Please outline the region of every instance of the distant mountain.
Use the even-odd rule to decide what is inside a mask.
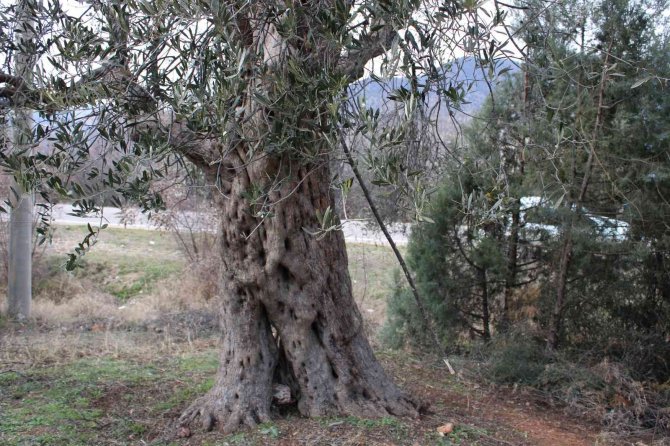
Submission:
[[[432,117],[438,121],[438,128],[451,127],[451,119],[447,110],[447,106],[451,107],[455,117],[462,123],[466,121],[480,109],[497,85],[519,70],[518,66],[512,60],[504,59],[496,61],[494,73],[490,70],[489,66],[483,67],[472,57],[457,59],[442,67],[438,83],[424,75],[418,78],[418,90],[423,91],[429,83],[429,89],[425,94],[425,100]],[[406,77],[395,77],[387,80],[377,80],[369,78],[359,80],[350,87],[350,94],[356,100],[363,98],[367,107],[375,109],[379,108],[383,112],[389,112],[402,107],[402,103],[392,99],[399,89],[409,89],[410,83]],[[463,101],[455,102],[452,97],[462,94]]]

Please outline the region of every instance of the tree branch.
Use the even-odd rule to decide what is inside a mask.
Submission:
[[[6,101],[0,101],[0,108],[5,107],[13,103],[17,94],[25,92],[26,86],[25,80],[20,76],[11,75],[0,71],[0,84],[4,83],[6,86],[0,88],[0,98],[6,99]],[[25,98],[21,99],[25,101]]]
[[[12,75],[2,72],[0,72],[0,83],[5,83],[9,84],[13,86],[17,89],[20,88],[23,83],[23,79],[21,77]]]
[[[391,236],[376,207],[359,171],[356,163],[347,144],[341,128],[338,127],[338,135],[340,139],[343,150],[355,176],[362,190],[366,200],[380,228],[384,234],[398,261],[409,285],[418,308],[420,316],[425,327],[429,332],[435,348],[438,353],[444,353],[436,331],[431,323],[425,306],[409,270],[403,258]],[[443,360],[449,369],[451,374],[456,374],[445,356]]]
[[[474,268],[477,271],[484,271],[482,270],[484,269],[477,265],[470,259],[466,253],[464,248],[458,235],[458,227],[454,227],[454,239],[456,242],[458,248],[462,256],[470,266]]]
[[[132,139],[136,142],[144,135],[157,136],[162,139],[174,150],[180,153],[197,166],[205,170],[211,169],[213,165],[221,161],[224,156],[220,139],[203,132],[197,132],[189,128],[187,124],[177,118],[172,110],[154,112],[141,118],[135,118],[135,123],[129,125]]]
[[[391,23],[385,22],[379,29],[369,34],[363,34],[359,39],[359,46],[355,48],[350,49],[348,53],[340,58],[338,65],[338,69],[347,76],[350,82],[352,82],[362,77],[364,73],[364,69],[367,62],[376,57],[383,55],[391,46],[394,40],[397,36],[397,32]]]

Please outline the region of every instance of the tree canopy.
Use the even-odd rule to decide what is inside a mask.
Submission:
[[[495,75],[507,36],[498,42],[491,31],[504,20],[504,10],[484,11],[477,2],[387,1],[244,2],[238,1],[93,1],[75,4],[26,0],[2,9],[0,44],[9,61],[13,54],[26,53],[37,58],[33,83],[12,70],[10,64],[1,72],[3,107],[16,113],[17,109],[35,110],[32,143],[23,148],[3,146],[2,163],[26,189],[39,192],[46,201],[55,193],[74,201],[81,214],[98,210],[104,190],[113,189],[117,197],[138,201],[148,211],[162,206],[162,199],[151,181],[188,162],[203,172],[206,182],[216,189],[215,202],[220,215],[221,263],[219,283],[223,332],[221,363],[215,387],[184,412],[180,423],[187,425],[199,420],[208,429],[216,425],[226,431],[268,420],[274,384],[288,387],[301,413],[308,416],[339,414],[373,416],[416,415],[421,406],[394,385],[377,362],[362,329],[361,316],[352,299],[344,242],[333,207],[331,162],[337,160],[340,143],[356,134],[381,156],[369,157],[372,170],[385,173],[383,181],[390,186],[401,184],[420,210],[426,195],[424,189],[404,180],[414,176],[402,156],[414,117],[423,106],[430,91],[438,94],[440,104],[457,107],[463,100],[466,83],[452,83],[447,64],[458,49],[479,56],[482,71]],[[400,112],[394,125],[382,124],[378,111],[361,105],[348,91],[349,85],[365,75],[376,81],[403,74],[409,81],[387,95]],[[72,268],[93,244],[101,228],[89,227],[89,234],[71,255],[67,266]],[[14,20],[21,9],[35,16],[34,24]],[[28,47],[14,36],[28,32],[37,36]]]

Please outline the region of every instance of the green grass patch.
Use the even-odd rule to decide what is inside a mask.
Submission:
[[[319,424],[325,428],[331,428],[343,424],[351,426],[358,430],[381,431],[386,435],[400,441],[407,439],[409,434],[409,428],[406,423],[399,419],[391,417],[375,418],[369,419],[351,416],[342,418],[323,418],[319,420]]]
[[[200,381],[194,382],[185,387],[174,390],[171,396],[166,400],[158,402],[154,407],[157,412],[165,412],[180,407],[202,395],[211,389],[214,383],[214,378],[212,377]]]
[[[397,261],[392,251],[389,247],[360,244],[352,244],[347,244],[347,249],[349,264],[349,269],[354,289],[356,295],[362,298],[381,299],[386,299],[392,291],[394,270],[398,268]]]
[[[131,252],[142,252],[147,253],[164,251],[171,252],[178,249],[178,245],[174,239],[170,234],[158,231],[135,229],[108,228],[102,230],[95,246],[91,252],[92,255],[97,249],[104,251],[111,250],[115,248]],[[55,229],[54,239],[59,240],[63,246],[65,250],[70,250],[68,244],[80,242],[88,232],[86,226],[72,225],[73,226],[59,225],[54,225]]]
[[[202,446],[245,446],[254,445],[258,443],[254,440],[247,434],[243,432],[226,436],[224,440],[217,440],[209,441],[205,440],[202,444]]]
[[[360,418],[351,416],[345,418],[344,421],[349,424],[355,427],[368,429],[384,427],[391,428],[405,428],[404,423],[395,418],[389,417],[385,417],[377,419],[372,419]]]
[[[34,370],[24,373],[7,372],[0,375],[0,444],[23,445],[85,445],[107,443],[112,439],[120,444],[135,443],[156,427],[147,424],[147,420],[157,423],[161,422],[161,414],[169,410],[178,410],[211,388],[217,364],[215,352],[206,352],[164,360],[136,362],[119,359],[81,359],[68,364]]]
[[[106,260],[109,266],[96,269],[99,271],[112,271],[116,273],[115,277],[111,280],[108,280],[103,289],[107,292],[115,296],[122,301],[144,294],[150,293],[157,282],[167,279],[183,269],[183,262],[172,260],[163,260],[152,258],[136,258],[119,257]]]
[[[157,282],[173,276],[183,270],[185,263],[184,257],[172,235],[156,231],[123,229],[104,229],[93,248],[80,260],[81,267],[74,271],[74,276],[79,279],[88,279],[99,286],[102,290],[115,296],[122,301],[151,292]],[[65,272],[64,267],[67,253],[72,251],[77,244],[87,233],[86,228],[81,226],[56,226],[53,245],[48,248],[43,264],[44,270],[37,282],[36,291],[52,288]]]
[[[278,439],[281,433],[277,426],[272,423],[263,423],[258,426],[258,432],[262,435],[269,438],[274,439]]]
[[[91,406],[91,400],[86,397],[87,383],[81,383],[71,379],[51,379],[41,373],[33,373],[16,379],[14,386],[9,386],[9,397],[0,399],[0,412],[4,413],[0,420],[0,439],[7,444],[89,444],[94,441],[97,424],[102,415],[102,410]]]
[[[217,351],[209,351],[195,355],[191,355],[179,357],[174,360],[178,368],[180,373],[184,374],[203,373],[215,373],[219,364],[219,355]]]
[[[172,374],[178,379],[190,381],[189,385],[175,389],[168,399],[160,401],[154,406],[156,411],[161,412],[165,412],[184,405],[187,403],[204,394],[211,389],[214,383],[214,377],[218,367],[219,362],[217,353],[213,350],[195,355],[190,355],[177,358],[171,361]]]
[[[97,358],[93,359],[87,358],[72,363],[65,367],[64,370],[50,369],[55,376],[63,375],[67,372],[67,377],[73,381],[91,384],[122,381],[127,384],[133,384],[142,383],[159,379],[163,374],[163,370],[159,370],[155,365],[138,363],[119,359],[105,358]]]
[[[181,272],[184,266],[184,261],[176,259],[155,257],[135,257],[118,254],[102,255],[95,255],[91,254],[82,259],[81,266],[72,273],[65,272],[63,267],[64,259],[61,255],[50,255],[44,261],[44,271],[37,279],[35,290],[36,295],[46,290],[53,298],[59,300],[68,296],[53,296],[53,289],[59,289],[58,284],[62,282],[64,275],[71,274],[78,279],[86,279],[98,285],[102,291],[113,295],[123,302],[131,298],[151,293],[158,282],[165,280]]]

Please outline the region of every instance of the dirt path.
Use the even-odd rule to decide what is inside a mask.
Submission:
[[[435,367],[428,367],[424,364],[402,365],[398,368],[398,359],[391,361],[385,361],[385,366],[393,371],[406,388],[411,389],[411,393],[431,405],[432,414],[422,421],[421,429],[434,428],[449,421],[473,432],[472,436],[463,441],[459,438],[451,444],[559,446],[590,446],[594,444],[600,428],[588,422],[570,417],[558,409],[547,406],[532,395],[512,392],[512,390],[490,387],[483,388],[477,383],[458,377],[451,377],[446,370]],[[406,373],[409,366],[411,373]]]
[[[554,413],[554,419],[550,419],[546,414],[530,413],[523,410],[513,409],[509,412],[505,411],[497,413],[498,418],[518,430],[527,433],[529,437],[535,444],[563,446],[584,446],[593,445],[595,440],[595,435],[584,427],[566,419],[557,420]]]

